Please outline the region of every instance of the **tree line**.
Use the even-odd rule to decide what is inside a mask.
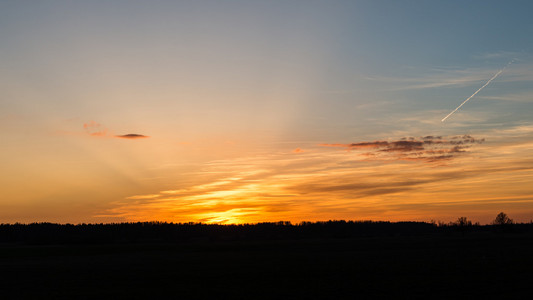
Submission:
[[[382,237],[436,235],[449,235],[459,232],[463,235],[468,232],[489,233],[514,232],[519,233],[533,233],[533,223],[515,223],[502,211],[489,226],[473,223],[465,217],[460,217],[454,222],[447,223],[439,222],[399,222],[377,221],[352,221],[336,220],[313,222],[303,222],[295,224],[287,221],[259,223],[255,224],[238,224],[230,225],[195,223],[140,222],[130,223],[70,224],[41,223],[21,224],[0,224],[0,243],[53,244],[132,243],[171,242],[247,241],[262,240],[310,239],[317,238],[323,239],[346,238]]]

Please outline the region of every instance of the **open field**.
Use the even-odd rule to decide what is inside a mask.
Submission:
[[[4,243],[0,248],[0,267],[3,279],[0,284],[1,291],[8,299],[37,298],[86,299],[104,298],[133,299],[169,296],[178,299],[222,298],[243,299],[331,299],[365,297],[453,298],[458,296],[492,297],[496,296],[519,297],[533,292],[531,284],[533,261],[533,236],[529,233],[491,233],[475,232],[464,234],[452,232],[448,234],[429,234],[424,235],[333,238],[278,239],[241,241],[220,241],[198,240],[175,243],[107,243],[93,244],[33,245],[17,243]]]

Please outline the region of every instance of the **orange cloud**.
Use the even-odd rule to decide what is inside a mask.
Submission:
[[[107,136],[108,132],[109,131],[100,124],[94,121],[89,121],[91,122],[85,123],[83,125],[84,130],[85,128],[86,133],[92,136],[102,137]]]
[[[306,152],[304,150],[300,148],[297,148],[293,150],[292,153],[301,153]]]

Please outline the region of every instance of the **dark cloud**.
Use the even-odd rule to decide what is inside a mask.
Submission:
[[[405,152],[420,151],[424,150],[424,143],[420,141],[406,140],[401,140],[399,141],[391,142],[386,145],[385,149],[380,150],[380,151],[385,152]]]
[[[383,141],[361,142],[346,144],[321,144],[321,146],[346,148],[348,150],[363,150],[367,152],[360,153],[370,159],[387,160],[395,160],[418,161],[434,162],[453,159],[457,155],[464,152],[474,144],[481,144],[485,139],[476,139],[468,134],[461,136],[444,137],[440,136],[428,136],[416,138],[414,137],[406,137],[393,141]]]
[[[139,134],[127,134],[123,135],[117,135],[114,137],[128,139],[134,139],[147,138],[150,136],[147,136]]]
[[[376,141],[372,142],[369,142],[353,143],[349,145],[349,147],[354,148],[378,148],[386,146],[389,144],[387,141]]]

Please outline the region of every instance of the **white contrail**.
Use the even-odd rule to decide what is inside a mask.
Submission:
[[[499,71],[481,87],[478,90],[465,100],[456,108],[441,120],[441,122],[443,122],[460,108],[467,102],[472,98],[479,92],[488,85],[492,81],[502,73],[505,69],[508,66],[514,62],[514,60],[513,60],[507,64],[504,68]]]

